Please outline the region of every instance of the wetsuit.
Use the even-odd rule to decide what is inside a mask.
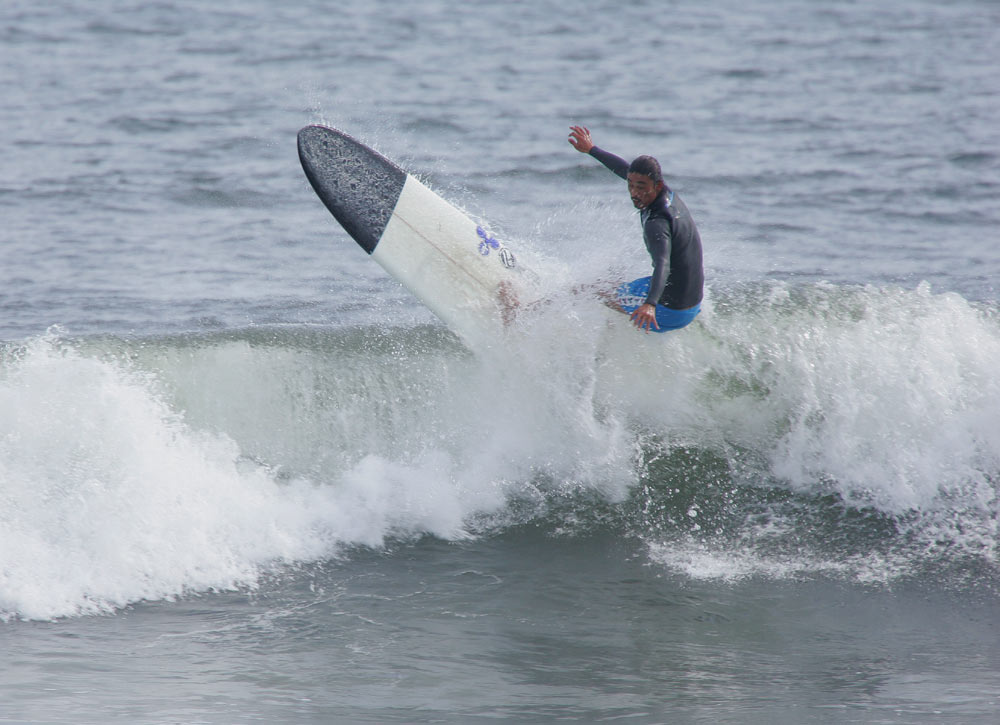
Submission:
[[[664,188],[652,203],[640,211],[644,242],[653,262],[653,275],[633,282],[629,291],[633,294],[644,287],[636,285],[648,281],[648,291],[645,298],[646,303],[665,307],[671,310],[687,310],[696,308],[702,302],[704,281],[701,239],[685,203],[664,184]],[[620,177],[627,180],[629,163],[617,156],[595,146],[588,153]],[[676,329],[678,325],[671,325],[671,329]]]

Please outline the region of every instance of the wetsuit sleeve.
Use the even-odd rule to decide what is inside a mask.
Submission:
[[[664,291],[670,271],[671,232],[668,220],[659,217],[655,217],[648,220],[644,226],[644,238],[653,263],[653,272],[650,282],[649,294],[646,299],[647,304],[658,305]]]
[[[594,145],[588,153],[604,165],[615,174],[623,179],[627,179],[629,163],[621,158]]]

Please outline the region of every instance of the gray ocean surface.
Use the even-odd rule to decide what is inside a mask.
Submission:
[[[639,723],[995,723],[1000,715],[1000,90],[1000,5],[992,0],[540,2],[4,0],[0,19],[0,723],[634,722]],[[311,122],[334,125],[379,149],[504,239],[555,299],[488,352],[470,350],[349,240],[311,190],[296,158],[296,131]],[[565,142],[570,124],[588,125],[599,145],[624,157],[654,154],[694,215],[706,246],[707,300],[695,324],[622,355],[595,301],[569,290],[649,274],[638,223],[621,181]]]

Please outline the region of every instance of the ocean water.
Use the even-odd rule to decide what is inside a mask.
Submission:
[[[0,723],[650,722],[655,723],[994,723],[1000,713],[1000,251],[1000,5],[988,0],[783,1],[530,3],[111,0],[86,3],[7,0],[0,6],[0,271]],[[296,131],[316,121],[344,129],[394,159],[503,238],[558,302],[529,315],[494,348],[471,350],[359,250],[316,199],[296,159]],[[598,303],[568,290],[647,274],[637,219],[620,181],[565,142],[569,124],[587,124],[598,144],[625,157],[653,153],[697,219],[706,249],[705,311],[689,329],[654,340],[606,323]]]

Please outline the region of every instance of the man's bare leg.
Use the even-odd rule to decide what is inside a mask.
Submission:
[[[515,322],[518,311],[522,306],[513,286],[508,280],[502,280],[498,286],[498,299],[502,319],[505,327],[509,327]],[[603,285],[597,283],[586,285],[580,285],[572,288],[571,293],[577,295],[586,294],[598,297],[606,306],[623,314],[627,314],[619,301],[616,286],[610,289]],[[524,305],[524,309],[531,310],[553,301],[551,297],[546,297]]]

